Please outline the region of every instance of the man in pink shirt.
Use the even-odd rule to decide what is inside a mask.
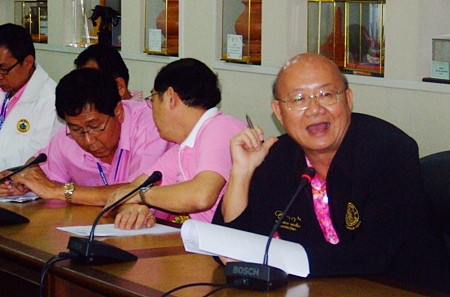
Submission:
[[[144,100],[142,91],[134,91],[128,89],[129,78],[129,71],[117,48],[114,47],[109,44],[101,43],[90,45],[90,46],[80,53],[74,61],[76,68],[94,68],[99,69],[111,75],[115,78],[122,100],[129,100],[142,101]]]
[[[188,58],[172,62],[161,69],[155,79],[152,97],[148,99],[149,106],[153,109],[153,117],[159,133],[163,139],[177,144],[167,151],[153,166],[149,166],[148,170],[129,185],[113,194],[107,205],[112,203],[140,184],[156,170],[162,173],[161,185],[143,190],[131,197],[116,216],[116,227],[125,229],[140,228],[144,223],[149,228],[154,221],[147,220],[150,207],[156,217],[181,223],[185,217],[211,222],[219,199],[225,190],[232,164],[229,144],[231,138],[246,127],[244,123],[230,116],[220,113],[216,106],[222,99],[217,76],[203,63],[197,60]]]
[[[49,145],[37,153],[47,153],[47,161],[24,171],[13,178],[14,185],[23,191],[23,186],[45,199],[59,199],[71,203],[95,205],[104,205],[110,194],[122,184],[134,179],[155,163],[158,158],[171,146],[168,142],[160,138],[152,118],[152,112],[144,102],[121,101],[115,81],[111,76],[96,69],[86,68],[72,71],[61,80],[56,89],[56,108],[58,115],[66,121],[67,126],[63,127],[50,141]],[[17,194],[17,189],[11,194]]]

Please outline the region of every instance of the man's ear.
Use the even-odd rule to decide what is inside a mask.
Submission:
[[[34,67],[34,64],[35,60],[33,56],[32,55],[28,55],[23,61],[22,65],[25,67],[27,68],[25,69],[30,69]]]
[[[350,88],[345,91],[345,92],[347,103],[348,106],[351,111],[353,107],[353,93],[351,89]]]
[[[281,124],[283,124],[282,117],[282,113],[280,105],[280,101],[278,100],[272,100],[271,105],[273,111],[276,117]]]
[[[169,87],[166,91],[166,97],[167,95],[169,102],[168,100],[171,109],[173,109],[181,100],[178,95],[172,87]]]
[[[126,83],[124,79],[120,77],[115,78],[119,93],[119,94],[121,98],[125,98],[124,97],[127,91],[127,87]]]

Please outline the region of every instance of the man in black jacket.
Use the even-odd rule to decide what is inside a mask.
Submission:
[[[316,174],[311,183],[302,191],[281,225],[277,235],[282,239],[297,242],[303,245],[308,255],[311,276],[380,275],[416,285],[449,292],[450,262],[441,237],[432,226],[432,220],[429,216],[428,203],[423,194],[417,143],[394,125],[367,115],[352,113],[353,95],[346,79],[331,61],[319,55],[307,53],[294,57],[280,71],[274,84],[272,109],[288,134],[278,137],[270,137],[263,142],[264,134],[259,128],[247,129],[232,139],[231,144],[233,163],[228,189],[214,218],[214,223],[267,235],[275,224],[297,188],[305,167],[314,167]]]

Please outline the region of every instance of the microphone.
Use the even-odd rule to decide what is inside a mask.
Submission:
[[[240,262],[227,262],[225,269],[225,273],[227,284],[234,284],[235,286],[234,287],[245,289],[263,291],[268,291],[286,285],[288,281],[288,274],[279,268],[268,266],[268,256],[270,244],[273,236],[283,221],[292,205],[303,188],[309,183],[315,175],[315,170],[311,167],[307,167],[301,177],[301,181],[295,193],[286,207],[282,215],[272,229],[268,237],[264,255],[263,264]],[[240,283],[236,287],[236,283]]]
[[[34,160],[27,164],[19,167],[15,167],[13,172],[6,176],[0,179],[0,183],[2,183],[7,180],[12,176],[25,169],[32,166],[46,161],[47,159],[47,155],[43,153],[42,153],[38,155]]]
[[[8,209],[0,208],[0,226],[7,225],[12,225],[17,224],[28,223],[29,219],[23,216],[9,210]]]
[[[0,225],[9,225],[27,223],[29,222],[29,219],[23,216],[9,210],[0,207]],[[12,176],[28,167],[35,165],[42,162],[46,162],[47,158],[46,154],[41,153],[31,162],[23,166],[15,167],[12,173],[0,179],[0,183],[2,183],[9,179]]]
[[[89,238],[70,237],[67,248],[68,247],[71,258],[78,262],[85,263],[89,265],[110,264],[110,263],[134,261],[138,259],[136,256],[124,250],[102,242],[94,240],[94,231],[97,224],[101,217],[107,212],[111,210],[124,201],[130,196],[142,188],[150,186],[152,184],[161,180],[162,176],[161,172],[155,170],[152,175],[145,180],[141,185],[134,189],[126,195],[102,210],[97,216],[92,226]]]

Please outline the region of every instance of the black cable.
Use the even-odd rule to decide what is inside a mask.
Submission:
[[[230,284],[226,284],[204,283],[194,283],[182,285],[168,291],[159,297],[165,297],[176,291],[190,287],[199,286],[205,286],[218,287],[205,295],[202,297],[207,297],[218,291],[228,288],[236,287],[243,284],[243,283],[247,282],[247,278],[240,278],[235,280]]]
[[[41,272],[41,276],[39,286],[39,297],[43,297],[43,288],[45,276],[50,268],[56,263],[61,261],[70,259],[72,257],[67,253],[58,253],[60,254],[51,257],[46,263],[43,268]]]
[[[182,285],[168,291],[159,297],[165,297],[176,291],[190,287],[199,286],[207,286],[218,287],[223,286],[223,284],[205,283],[190,283],[192,284],[188,284]]]
[[[224,289],[231,288],[238,286],[238,284],[237,284],[231,283],[233,284],[226,284],[219,287],[215,289],[214,289],[202,297],[206,297],[210,296],[215,293],[219,291]]]

